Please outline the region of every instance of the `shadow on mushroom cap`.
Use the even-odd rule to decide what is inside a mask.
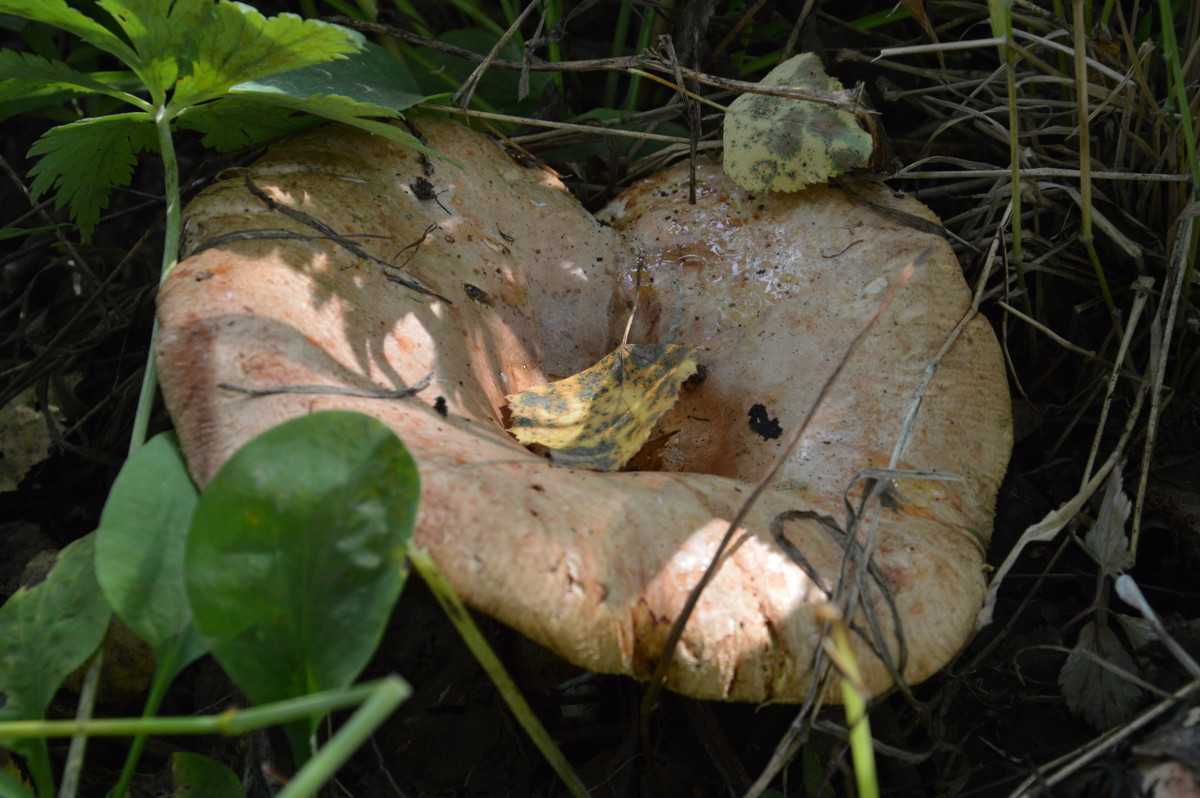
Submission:
[[[454,158],[463,168],[437,162],[427,177],[415,152],[356,130],[329,126],[282,143],[247,170],[235,170],[188,205],[190,252],[160,291],[157,353],[163,391],[193,473],[202,485],[243,442],[290,417],[332,407],[371,413],[395,428],[419,465],[424,490],[416,535],[466,601],[585,668],[648,677],[660,655],[668,630],[736,512],[904,263],[933,242],[937,253],[903,292],[853,359],[790,458],[778,485],[759,500],[688,624],[668,674],[668,687],[695,697],[752,701],[800,701],[809,688],[821,631],[812,614],[837,581],[846,547],[843,494],[861,469],[886,466],[919,380],[970,301],[951,248],[836,188],[817,188],[795,195],[747,195],[712,165],[701,167],[698,205],[688,206],[685,165],[634,185],[595,220],[545,171],[520,165],[494,143],[454,122],[423,118],[415,122],[431,148]],[[903,480],[904,506],[878,515],[878,539],[856,643],[867,686],[876,693],[892,684],[888,658],[914,683],[938,669],[965,644],[984,593],[982,550],[1012,437],[1003,365],[992,330],[977,318],[942,361],[903,452],[900,468],[955,473],[964,481]],[[609,474],[554,468],[503,431],[504,396],[589,367],[619,343],[640,262],[643,288],[631,341],[693,343],[709,376],[661,420],[642,461],[662,470]],[[344,234],[384,236],[353,239],[377,260],[363,259],[328,239],[253,239],[204,248],[209,239],[240,230],[283,229],[311,237],[313,229],[272,209],[248,190],[246,176],[258,190]],[[217,382],[256,388],[301,384],[401,388],[433,373],[429,387],[403,400],[288,394],[248,396],[218,389]],[[855,191],[878,204],[929,217],[929,211],[876,185],[856,184]],[[422,176],[434,185],[437,203],[411,187]],[[776,541],[779,532],[803,555],[801,564]],[[419,293],[388,278],[412,281],[444,298]],[[762,434],[766,422],[779,423],[781,437]]]

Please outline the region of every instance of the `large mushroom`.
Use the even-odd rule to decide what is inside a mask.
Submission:
[[[932,219],[929,210],[874,183],[750,196],[712,164],[699,164],[696,205],[689,205],[686,164],[640,181],[593,219],[550,172],[515,158],[491,140],[456,123],[424,117],[414,122],[430,148],[457,162],[429,161],[413,150],[350,128],[328,127],[282,142],[250,168],[229,171],[188,206],[185,259],[161,288],[157,356],[164,395],[194,477],[202,486],[247,439],[289,418],[327,408],[355,409],[377,416],[398,432],[418,464],[424,489],[416,534],[465,601],[587,669],[647,678],[662,655],[668,631],[736,513],[810,407],[818,391],[906,261],[932,245],[934,253],[851,359],[770,490],[757,500],[690,619],[667,672],[669,688],[695,697],[759,702],[803,700],[822,633],[813,611],[831,596],[847,548],[844,494],[862,469],[886,467],[923,373],[969,306],[969,294],[951,249],[887,209]],[[984,594],[984,554],[996,492],[1010,448],[1010,416],[1003,366],[993,332],[977,318],[944,356],[911,427],[899,468],[956,474],[961,480],[905,479],[876,522],[877,543],[855,643],[868,688],[879,693],[894,682],[889,660],[912,683],[931,675],[965,645]],[[557,467],[516,442],[505,430],[506,395],[584,370],[621,342],[640,264],[643,275],[631,341],[694,344],[707,374],[662,420],[639,458],[644,470],[607,473]],[[369,392],[414,386],[429,383],[411,395],[390,398],[319,393],[252,395],[218,385],[255,389],[314,384]]]

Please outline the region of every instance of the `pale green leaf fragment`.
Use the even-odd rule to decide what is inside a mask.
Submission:
[[[869,163],[873,145],[872,136],[861,128],[853,114],[827,104],[756,93],[745,93],[730,104],[724,123],[724,169],[739,185],[750,191],[798,191]],[[764,87],[785,87],[829,95],[845,94],[840,82],[826,74],[818,57],[812,54],[802,54],[786,61],[770,72],[761,83]]]
[[[1102,569],[1103,574],[1111,576],[1132,567],[1135,557],[1129,549],[1129,542],[1124,530],[1132,509],[1131,499],[1123,492],[1123,480],[1120,467],[1115,467],[1106,481],[1105,491],[1095,523],[1085,536],[1083,544]]]
[[[1120,613],[1113,613],[1126,637],[1135,651],[1139,651],[1146,646],[1159,639],[1152,623],[1145,618],[1131,616]]]
[[[1125,675],[1138,674],[1137,666],[1112,629],[1095,621],[1091,621],[1081,629],[1076,645],[1067,658],[1058,679],[1069,710],[1082,717],[1095,728],[1103,730],[1110,729],[1128,720],[1137,707],[1142,690]],[[1102,662],[1118,668],[1121,672],[1115,672],[1104,666]]]
[[[509,431],[519,442],[548,447],[553,465],[607,471],[618,470],[633,457],[647,440],[659,418],[676,403],[682,384],[697,371],[693,346],[667,344],[663,345],[629,345],[619,348],[585,371],[563,380],[508,396],[512,419]]]
[[[118,88],[108,85],[72,68],[64,63],[30,53],[19,53],[9,50],[0,50],[0,101],[22,96],[33,91],[68,89],[79,91],[101,93],[127,101],[135,98]]]
[[[56,189],[56,208],[69,205],[72,218],[79,226],[84,239],[89,239],[101,212],[107,205],[112,188],[129,184],[138,153],[157,147],[156,131],[147,114],[138,112],[87,119],[53,128],[41,137],[30,150],[30,155],[41,158],[30,171],[32,178],[31,193],[35,198],[52,189]]]
[[[0,13],[13,15],[25,19],[45,23],[72,34],[103,51],[113,55],[128,65],[136,64],[137,57],[127,44],[97,21],[72,8],[63,0],[0,0]]]
[[[361,34],[333,25],[286,13],[267,18],[252,8],[240,3],[223,2],[215,6],[213,22],[196,34],[196,52],[191,74],[180,78],[170,105],[175,115],[187,106],[214,99],[236,84],[348,55],[359,50],[365,41]]]

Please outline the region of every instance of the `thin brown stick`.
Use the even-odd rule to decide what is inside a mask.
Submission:
[[[865,113],[855,89],[836,92],[813,92],[790,87],[764,86],[758,83],[725,78],[680,66],[679,71],[682,78],[718,88],[769,95],[820,103],[857,113]],[[512,61],[495,58],[488,63],[491,68],[517,71],[526,69],[537,72],[615,71],[650,70],[674,76],[676,70],[669,62],[653,54],[641,54],[633,56],[554,62],[536,62]],[[413,45],[427,47],[471,62],[480,63],[486,56],[388,25],[333,15],[325,20],[356,30],[396,38]]]

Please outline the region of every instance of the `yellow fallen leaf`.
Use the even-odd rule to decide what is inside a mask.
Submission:
[[[826,182],[829,178],[868,164],[873,148],[872,136],[860,127],[852,113],[824,104],[763,94],[745,93],[731,102],[724,123],[724,168],[728,175],[748,191],[799,191],[810,185]],[[792,58],[776,67],[761,81],[761,85],[796,88],[829,93],[842,91],[842,83],[826,74],[817,55],[806,53]]]
[[[635,455],[648,438],[655,423],[676,402],[681,384],[697,370],[693,346],[667,344],[622,346],[583,372],[559,381],[508,396],[512,417],[509,431],[520,443],[545,445],[550,451],[552,464],[606,471],[618,470]]]

